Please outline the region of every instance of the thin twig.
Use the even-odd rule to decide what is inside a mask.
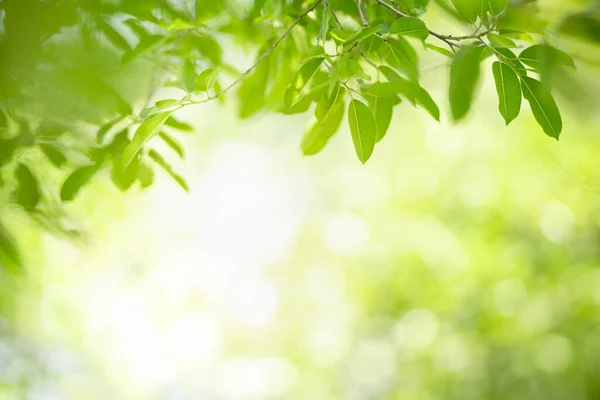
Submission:
[[[362,0],[356,0],[356,2],[359,14],[363,27],[365,27],[369,26],[369,24],[365,16],[364,11],[362,7]]]
[[[226,93],[238,84],[248,75],[256,68],[260,65],[263,60],[267,58],[288,35],[297,24],[311,12],[320,4],[322,0],[318,0],[311,6],[294,21],[288,28],[273,44],[264,54],[262,54],[256,62],[244,72],[233,82],[225,88],[219,92],[214,95],[211,99],[215,99],[225,94]]]
[[[428,29],[428,32],[433,36],[445,42],[454,52],[454,47],[462,47],[456,43],[453,43],[453,41],[459,41],[473,39],[479,39],[492,31],[492,29],[476,34],[461,36],[444,35],[436,32],[432,30]],[[409,17],[409,16],[383,0],[373,0],[380,5],[386,8],[400,17]]]

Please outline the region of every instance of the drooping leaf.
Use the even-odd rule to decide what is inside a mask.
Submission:
[[[189,192],[189,188],[186,182],[181,176],[174,172],[172,168],[160,154],[154,150],[150,150],[148,154],[153,161],[155,162],[173,178],[179,186],[180,186],[187,192]]]
[[[165,122],[165,126],[168,126],[183,132],[193,132],[194,128],[189,124],[180,121],[171,116],[170,115]]]
[[[471,46],[463,48],[456,54],[451,66],[449,97],[453,120],[457,121],[461,120],[468,112],[471,106],[480,73],[480,58],[481,48]]]
[[[426,42],[425,46],[430,49],[435,51],[450,58],[454,58],[454,54],[450,51],[444,48],[434,45],[427,43]]]
[[[63,184],[60,193],[60,197],[63,202],[69,201],[73,200],[82,187],[87,184],[97,171],[99,169],[94,165],[87,166],[81,167],[72,172]]]
[[[124,192],[128,190],[139,177],[139,168],[142,160],[139,153],[134,156],[133,160],[126,165],[118,158],[113,160],[113,164],[111,172],[111,179],[114,185],[120,190]]]
[[[172,149],[182,158],[184,157],[184,152],[183,148],[180,143],[179,143],[173,138],[164,132],[160,132],[159,135],[162,140]]]
[[[387,57],[388,63],[394,68],[398,69],[404,73],[410,80],[415,81],[418,79],[417,64],[417,58],[416,53],[410,44],[402,38],[398,38],[396,39],[390,39],[386,41],[390,51]]]
[[[513,67],[516,71],[519,76],[527,76],[527,71],[523,64],[521,63],[519,59],[510,49],[504,48],[498,48],[494,50],[494,51],[502,56],[501,59],[505,62]]]
[[[145,143],[158,133],[159,129],[170,115],[170,112],[163,112],[163,113],[156,115],[143,123],[138,127],[130,144],[125,149],[123,152],[122,159],[123,168],[127,167]]]
[[[289,108],[293,106],[301,97],[305,88],[310,80],[315,74],[324,60],[323,57],[315,57],[306,62],[296,73],[286,91],[284,97],[284,105]]]
[[[313,126],[307,130],[302,140],[301,147],[303,154],[307,156],[316,154],[322,150],[328,142],[331,137],[336,133],[340,126],[344,115],[344,98],[343,100],[344,91],[340,89],[338,85],[330,97],[318,103],[314,113],[317,120]]]
[[[142,188],[146,188],[152,185],[152,184],[154,180],[154,172],[152,168],[148,165],[146,163],[140,162],[140,164],[138,170],[138,179]]]
[[[562,119],[558,108],[550,92],[538,81],[532,78],[524,77],[521,80],[523,95],[530,105],[533,114],[536,120],[548,136],[558,139],[562,130]]]
[[[394,100],[390,98],[382,97],[369,97],[368,100],[369,106],[375,118],[376,124],[376,143],[382,140],[386,134],[389,128],[393,114]]]
[[[372,154],[377,137],[377,126],[373,114],[367,105],[358,100],[351,100],[348,110],[348,121],[356,153],[360,161],[364,164],[366,163]]]
[[[428,111],[428,112],[436,121],[440,121],[440,112],[439,108],[429,93],[423,88],[415,84],[412,90],[412,92],[414,95],[417,103]]]
[[[429,36],[429,32],[425,24],[421,19],[412,17],[404,17],[396,20],[391,24],[389,32],[391,34],[398,34],[402,35],[416,38],[424,41]]]
[[[39,202],[41,196],[40,195],[38,181],[29,168],[25,164],[19,163],[15,170],[15,174],[17,182],[17,187],[14,193],[15,201],[25,209],[29,211],[33,210]]]
[[[508,125],[519,115],[521,106],[522,98],[520,83],[517,75],[509,65],[499,62],[494,62],[492,68],[497,92],[499,100],[499,110],[505,121],[506,125]]]

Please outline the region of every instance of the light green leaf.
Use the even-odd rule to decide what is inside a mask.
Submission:
[[[170,116],[165,122],[165,126],[168,126],[183,132],[192,132],[195,130],[194,129],[190,124],[182,122]]]
[[[423,88],[415,84],[412,91],[418,104],[427,110],[430,115],[437,121],[441,120],[440,119],[440,112],[439,108],[433,99],[427,91]]]
[[[391,24],[389,34],[398,34],[418,38],[416,39],[425,40],[429,36],[429,32],[425,24],[421,19],[412,17],[404,17],[396,20]]]
[[[160,110],[174,106],[180,104],[180,100],[172,99],[166,99],[164,100],[160,100],[155,103],[155,107]]]
[[[301,144],[301,148],[304,155],[307,156],[316,154],[322,150],[328,142],[331,137],[336,133],[343,119],[344,113],[344,101],[343,97],[344,93],[338,86],[330,97],[318,103],[314,113],[317,121],[305,134]]]
[[[158,131],[172,112],[164,112],[154,116],[141,124],[137,129],[132,140],[122,153],[122,169],[126,168],[145,143],[158,133]]]
[[[179,142],[178,142],[173,138],[164,132],[160,132],[159,137],[172,149],[182,158],[184,157],[184,152],[183,148]]]
[[[562,119],[558,108],[550,92],[537,80],[524,76],[521,80],[523,95],[530,105],[533,114],[536,120],[548,136],[558,139],[562,130]]]
[[[461,120],[468,112],[471,106],[475,90],[479,79],[480,71],[480,62],[481,48],[470,46],[463,48],[456,54],[451,66],[450,77],[450,81],[449,98],[453,119],[457,121]]]
[[[157,152],[154,150],[150,150],[148,154],[151,159],[155,162],[166,172],[174,179],[177,184],[187,192],[189,192],[189,188],[187,184],[183,178],[175,172],[165,159]]]
[[[494,48],[516,48],[517,46],[512,40],[506,37],[499,35],[491,33],[490,32],[487,36],[488,39]]]
[[[417,66],[417,58],[416,53],[412,47],[402,37],[395,40],[391,39],[386,41],[389,48],[390,52],[387,58],[388,63],[394,68],[396,68],[403,72],[410,80],[415,81],[418,79]]]
[[[218,69],[209,68],[205,70],[198,75],[195,80],[195,90],[197,91],[204,92],[210,90],[214,85],[217,79],[218,75]]]
[[[366,163],[372,154],[377,137],[377,127],[375,119],[370,109],[363,103],[357,100],[351,100],[348,111],[348,121],[356,153],[360,161],[364,164]]]
[[[21,254],[16,243],[13,236],[6,228],[1,222],[0,224],[0,266],[6,266],[14,273],[18,273],[22,268],[23,264]]]
[[[450,58],[454,58],[454,54],[450,51],[444,48],[434,45],[427,43],[426,42],[425,47],[426,47],[437,52]]]
[[[310,59],[297,71],[292,80],[292,81],[286,90],[284,97],[284,105],[289,108],[299,101],[303,94],[303,91],[312,77],[318,70],[323,61],[323,57],[316,57],[311,59]]]
[[[383,28],[380,27],[364,27],[349,36],[342,42],[338,45],[342,48],[342,52],[347,52],[352,47],[356,44],[362,41],[378,32]]]
[[[507,125],[519,115],[521,106],[522,98],[520,83],[517,75],[510,66],[504,63],[494,62],[492,67],[496,88],[499,100],[499,110]]]
[[[379,69],[383,74],[389,82],[396,84],[393,87],[398,91],[396,92],[400,94],[404,97],[414,106],[416,105],[416,100],[415,95],[412,90],[414,85],[410,82],[404,79],[397,74],[394,70],[387,66],[380,66]],[[380,89],[372,89],[376,91]]]
[[[381,141],[386,134],[389,128],[391,121],[393,113],[394,100],[390,98],[382,97],[369,97],[368,100],[370,108],[375,118],[376,124],[376,142]]]

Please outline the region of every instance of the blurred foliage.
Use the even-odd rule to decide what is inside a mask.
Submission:
[[[597,114],[600,25],[597,2],[555,2],[547,9],[532,1],[412,0],[392,1],[184,0],[0,0],[0,314],[7,318],[0,321],[0,398],[135,399],[561,399],[599,399],[600,301],[597,159],[593,125],[570,132],[562,158],[556,161],[547,141],[517,117],[526,103],[545,134],[558,139],[564,124],[558,107],[570,109],[573,127],[586,110]],[[111,193],[100,177],[108,178],[121,191],[152,186],[159,168],[187,192],[188,184],[172,162],[193,151],[182,143],[195,126],[182,118],[185,107],[199,110],[236,88],[238,117],[245,120],[267,110],[290,118],[273,129],[279,132],[314,111],[300,145],[303,155],[317,154],[344,132],[363,164],[383,139],[386,143],[366,170],[347,157],[352,148],[298,161],[290,151],[227,158],[227,174],[217,179],[226,189],[208,187],[201,198],[152,208],[136,220],[136,202],[124,214],[133,220],[131,230],[106,239],[107,248],[126,247],[136,257],[117,255],[108,273],[82,267],[92,263],[85,254],[73,262],[62,246],[55,251],[57,266],[47,270],[40,227],[76,238],[82,235],[67,213],[66,203],[84,196],[83,214],[92,215],[95,225],[108,224]],[[281,191],[296,199],[309,199],[310,191],[284,192],[303,184],[287,162],[311,166],[309,178],[323,195],[327,216],[307,223],[301,234],[294,208],[285,215]],[[439,121],[462,121],[471,112],[489,115],[472,121],[463,136],[412,135],[420,121],[411,106]],[[224,274],[219,263],[278,264],[276,244],[290,237],[298,241],[284,268],[267,273]],[[154,218],[167,208],[170,220],[206,229],[203,244],[187,231],[165,243],[170,231],[154,241],[145,236],[161,227]],[[495,124],[494,119],[517,125],[509,142],[483,135],[481,127]],[[425,79],[422,59],[442,61],[450,85]],[[237,129],[230,115],[210,108],[201,117],[214,119],[214,133]],[[486,74],[492,78],[498,97],[478,105],[479,87]],[[151,265],[157,253],[169,261],[139,274],[122,260],[141,260]],[[255,177],[287,170],[275,190]],[[567,160],[585,178],[585,187],[574,172],[557,169]],[[449,99],[449,118],[437,101],[441,92]],[[388,135],[400,126],[412,131],[402,137]],[[217,271],[197,266],[198,260],[217,264]],[[233,213],[232,201],[250,205]],[[482,109],[497,101],[499,114]],[[166,340],[152,329],[165,329]],[[192,312],[191,322],[178,317]]]

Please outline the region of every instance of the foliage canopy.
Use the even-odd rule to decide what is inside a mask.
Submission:
[[[185,153],[176,136],[194,129],[175,115],[180,108],[238,96],[240,118],[247,118],[261,111],[295,114],[314,109],[314,117],[301,142],[301,151],[307,156],[320,152],[346,120],[360,162],[366,163],[387,133],[395,106],[406,101],[440,120],[440,108],[421,84],[419,58],[424,51],[432,51],[448,61],[450,81],[448,93],[452,121],[464,120],[472,107],[480,78],[490,62],[498,97],[498,111],[508,126],[520,113],[523,98],[529,105],[533,116],[548,136],[558,139],[562,130],[562,117],[553,96],[559,82],[575,72],[576,63],[561,41],[567,37],[593,44],[600,43],[600,15],[593,7],[550,21],[541,18],[535,1],[503,0],[422,0],[256,0],[245,4],[232,0],[169,1],[165,0],[0,0],[0,163],[4,206],[17,207],[44,224],[60,226],[61,203],[69,201],[100,171],[109,170],[113,183],[124,192],[138,182],[141,187],[151,186],[156,166],[162,169],[187,191],[186,182],[152,146],[153,141],[161,140],[179,157]],[[442,8],[457,30],[472,32],[465,35],[438,32],[434,22],[426,22],[428,8]],[[0,225],[4,264],[18,265],[20,260],[9,232]],[[239,68],[239,48],[258,50],[249,67]],[[163,87],[179,91],[178,97],[156,99]],[[61,187],[51,186],[49,177],[60,177]]]

